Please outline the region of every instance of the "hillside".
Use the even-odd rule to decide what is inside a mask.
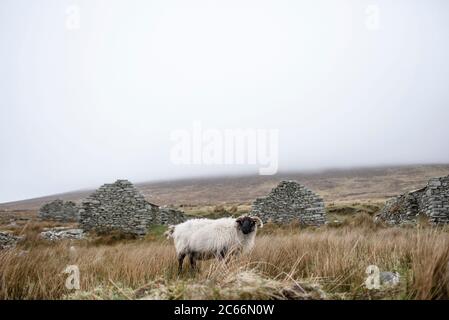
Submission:
[[[150,202],[161,205],[188,205],[192,206],[216,204],[235,204],[239,203],[246,204],[252,202],[256,197],[266,195],[281,179],[288,179],[297,180],[323,196],[326,202],[377,200],[382,200],[406,191],[422,187],[430,177],[449,175],[449,165],[417,165],[411,166],[365,168],[338,170],[329,170],[317,172],[299,172],[283,173],[272,176],[244,176],[194,179],[160,182],[144,183],[136,184],[138,188]],[[10,203],[0,204],[0,210],[36,210],[44,203],[59,198],[66,200],[79,201],[90,194],[93,190],[81,191],[49,196]]]

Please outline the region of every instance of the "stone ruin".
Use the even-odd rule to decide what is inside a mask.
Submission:
[[[58,199],[48,203],[44,204],[40,209],[38,213],[39,218],[43,220],[51,220],[63,222],[69,222],[78,221],[79,217],[78,210],[79,212],[79,207],[75,203],[71,201],[63,201]]]
[[[103,185],[86,199],[82,203],[80,211],[80,227],[86,231],[93,230],[100,232],[105,232],[113,230],[118,230],[122,232],[138,235],[142,235],[146,234],[150,225],[155,224],[175,224],[186,220],[182,212],[172,209],[157,206],[146,201],[136,188],[128,180],[117,180],[115,183]]]
[[[183,211],[179,210],[166,206],[162,206],[158,208],[159,212],[156,216],[155,223],[165,225],[178,224],[185,221],[186,221],[186,217]]]
[[[57,240],[70,239],[77,240],[84,239],[85,235],[84,230],[80,229],[74,229],[63,227],[54,227],[56,228],[44,229],[44,231],[40,233],[40,237],[43,239],[53,241]]]
[[[442,224],[449,223],[449,176],[430,179],[425,187],[420,189],[402,194],[387,201],[385,206],[376,218],[391,224],[415,224],[420,216],[428,218],[431,224]]]
[[[14,247],[17,243],[19,241],[23,238],[21,237],[13,235],[11,232],[2,232],[4,231],[0,232],[0,250]]]
[[[278,223],[288,223],[298,221],[304,225],[321,225],[326,222],[326,218],[324,202],[322,198],[296,181],[282,181],[265,197],[256,199],[253,204],[251,214],[258,216],[265,222],[270,221]]]

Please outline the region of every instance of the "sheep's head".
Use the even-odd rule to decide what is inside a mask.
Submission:
[[[244,234],[248,234],[256,230],[257,224],[258,223],[259,223],[261,228],[263,227],[263,223],[261,219],[259,217],[253,216],[240,216],[240,217],[236,219],[237,226],[243,233]]]

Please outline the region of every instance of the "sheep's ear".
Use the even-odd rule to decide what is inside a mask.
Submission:
[[[236,221],[237,223],[241,224],[243,220],[243,216],[241,216],[237,218]]]

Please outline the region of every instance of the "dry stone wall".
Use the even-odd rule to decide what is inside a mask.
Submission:
[[[79,208],[74,202],[70,201],[63,201],[58,199],[48,203],[44,204],[40,209],[38,213],[39,218],[43,220],[52,220],[64,222],[78,221],[79,217]]]
[[[134,186],[128,180],[118,180],[112,184],[104,184],[95,192],[82,202],[82,207],[80,211],[80,224],[81,228],[88,231],[93,230],[100,232],[105,232],[113,230],[118,230],[127,233],[142,235],[146,233],[149,225],[153,223],[157,207],[147,202]]]
[[[183,213],[177,210],[164,207],[161,208],[146,201],[141,193],[128,180],[117,180],[115,183],[102,185],[98,190],[83,201],[80,213],[80,227],[86,231],[93,230],[100,232],[105,232],[113,230],[118,230],[127,233],[142,235],[146,234],[150,225],[155,224],[176,224],[185,221],[186,217]]]
[[[449,175],[445,177],[431,179],[428,183],[426,189],[425,195],[423,196],[422,205],[427,216],[429,216],[431,222],[435,224],[443,224],[449,223]]]
[[[418,217],[421,211],[422,199],[425,189],[421,189],[405,193],[401,195],[388,200],[385,205],[381,212],[378,216],[378,218],[390,224],[411,224],[416,223]]]
[[[23,238],[22,237],[16,236],[9,232],[0,232],[0,250],[9,248],[14,247],[17,243],[19,241]]]
[[[270,221],[278,223],[288,223],[298,221],[302,224],[307,225],[321,225],[326,222],[326,218],[324,202],[322,198],[304,186],[295,181],[282,181],[265,197],[256,199],[253,204],[251,214],[258,216],[265,222]]]
[[[156,216],[155,219],[155,223],[158,224],[167,225],[178,224],[183,222],[186,221],[186,217],[183,211],[182,211],[172,208],[165,206],[161,206],[163,207],[159,207],[159,211]]]
[[[409,192],[403,194],[388,200],[386,204],[377,218],[390,224],[412,224],[417,222],[419,216],[427,217],[432,224],[442,224],[449,223],[449,176],[430,179],[426,186],[421,189]]]

